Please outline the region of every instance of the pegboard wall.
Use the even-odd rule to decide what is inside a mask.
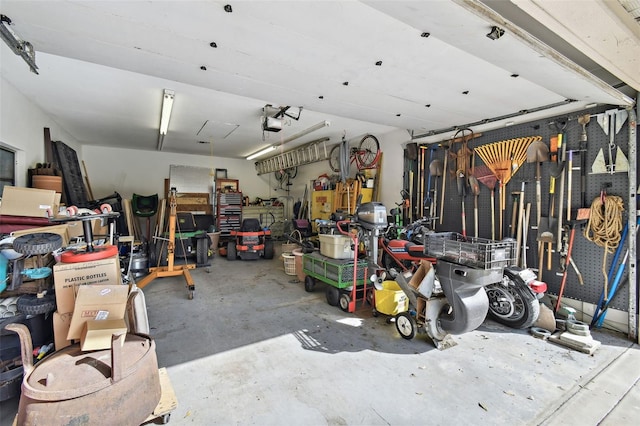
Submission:
[[[628,173],[602,174],[591,174],[591,168],[601,148],[607,161],[609,138],[597,121],[597,115],[614,108],[610,106],[594,108],[571,114],[485,132],[479,137],[467,142],[470,149],[498,141],[539,135],[548,147],[551,138],[562,131],[567,148],[567,160],[570,151],[574,151],[572,170],[571,199],[572,218],[575,219],[577,208],[589,208],[593,200],[599,196],[603,184],[611,184],[606,190],[607,194],[621,196],[625,207],[623,214],[623,226],[627,223],[628,205]],[[572,266],[568,266],[568,274],[563,297],[595,304],[599,302],[604,286],[603,270],[608,273],[614,255],[609,253],[603,268],[604,249],[583,237],[583,226],[577,226],[575,233],[572,255],[575,264],[582,275],[584,284],[579,283],[578,276]],[[505,187],[506,208],[503,213],[503,237],[510,236],[514,198],[514,193],[520,191],[523,181],[525,185],[524,205],[531,204],[527,241],[527,266],[537,271],[538,263],[535,182],[536,163],[525,163],[513,176]],[[454,176],[449,172],[445,186],[443,223],[436,221],[435,230],[439,232],[462,232],[462,203],[465,207],[467,236],[475,236],[474,221],[474,195],[468,188],[465,197],[460,196]],[[491,238],[491,190],[480,182],[480,192],[477,199],[479,221],[477,236],[483,238]],[[558,248],[554,237],[551,270],[547,269],[546,250],[544,254],[543,279],[548,285],[548,293],[558,294],[562,278]],[[580,182],[580,155],[579,148],[582,126],[578,121],[578,116],[590,114],[590,120],[586,127],[587,137],[586,166],[586,205],[581,205]],[[551,162],[543,162],[541,173],[541,216],[549,216]],[[444,162],[445,149],[432,147],[420,150],[425,166],[425,194],[429,178],[428,165],[437,158]],[[624,279],[620,283],[622,287],[609,306],[624,311],[628,311],[628,280]],[[629,131],[628,118],[614,138],[614,142],[626,155],[628,151]],[[565,173],[563,224],[566,224],[568,179]],[[442,193],[442,178],[437,179],[437,213],[439,213]],[[498,184],[495,189],[495,210],[498,215]],[[455,153],[462,145],[456,142],[450,150]],[[436,179],[431,177],[430,187],[432,195]],[[499,221],[496,216],[496,240],[499,236],[498,225]],[[475,165],[484,164],[476,154]],[[556,194],[559,188],[559,178],[556,182]],[[414,162],[412,166],[415,174],[417,167]],[[626,242],[620,257],[622,259],[626,246]],[[419,205],[416,195],[414,205]],[[556,199],[555,217],[558,212]]]

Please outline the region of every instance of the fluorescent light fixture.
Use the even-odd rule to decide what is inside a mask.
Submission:
[[[175,93],[173,90],[164,89],[160,125],[159,131],[161,135],[166,135],[168,131],[168,128],[172,110]]]
[[[251,160],[253,159],[261,156],[276,149],[276,146],[272,145],[269,146],[257,152],[246,157],[246,160]]]
[[[284,139],[281,144],[284,144],[292,141],[308,134],[315,131],[323,128],[327,126],[330,126],[330,122],[325,120],[295,134],[289,137]]]

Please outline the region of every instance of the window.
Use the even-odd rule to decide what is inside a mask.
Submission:
[[[0,146],[0,198],[2,197],[3,191],[5,185],[11,186],[15,186],[15,152],[7,148]]]

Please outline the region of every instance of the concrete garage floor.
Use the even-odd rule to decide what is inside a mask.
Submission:
[[[306,293],[303,286],[285,273],[281,256],[270,260],[228,262],[225,258],[213,258],[209,273],[203,268],[191,271],[196,284],[195,298],[189,301],[182,277],[157,279],[145,288],[152,337],[156,340],[159,366],[167,369],[179,403],[171,415],[170,424],[225,425],[237,424],[364,425],[466,424],[557,425],[633,424],[640,417],[640,348],[620,335],[599,331],[592,333],[603,345],[591,356],[531,337],[526,331],[508,329],[488,319],[477,331],[454,337],[458,346],[439,352],[424,334],[409,341],[400,338],[393,324],[387,325],[383,316],[373,317],[368,306],[351,315],[325,303],[324,284],[317,285],[314,293]],[[17,400],[1,403],[2,425],[9,424],[16,412]]]

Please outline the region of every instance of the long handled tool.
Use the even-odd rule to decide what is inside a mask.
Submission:
[[[539,140],[532,143],[527,150],[527,162],[536,164],[535,180],[536,182],[536,226],[539,226],[541,215],[541,168],[542,162],[548,161],[549,157],[549,149],[543,141]]]
[[[474,166],[474,176],[491,191],[491,239],[495,241],[495,187],[497,180],[495,176],[491,170],[485,165]]]
[[[438,177],[443,176],[443,165],[441,160],[436,159],[430,162],[429,169],[430,175],[435,178],[433,190],[432,205],[431,203],[430,212],[431,225],[435,230],[436,208],[438,193]]]
[[[565,173],[561,171],[560,177],[558,207],[558,216],[556,238],[556,246],[558,251],[560,251],[562,246],[562,233],[563,229],[562,225],[563,219],[564,195],[565,183]],[[563,132],[560,135],[562,139],[562,147],[560,155],[560,159],[564,167],[566,160],[566,152],[567,144]]]
[[[569,239],[565,267],[563,274],[561,283],[555,308],[555,312],[557,313],[561,305],[561,301],[564,291],[566,283],[568,272],[573,246],[576,228],[581,224],[586,221],[582,220],[580,221],[569,221],[568,225],[571,229]]]
[[[601,327],[604,317],[599,312],[604,313],[613,295],[614,290],[612,289],[607,296],[603,290],[595,309],[591,324],[593,327],[597,322]],[[628,222],[624,227],[621,235],[620,242],[613,257],[607,277],[607,281],[611,281],[613,277],[614,271],[628,234]],[[636,225],[636,231],[640,226],[640,217],[638,217]],[[626,258],[620,266],[621,268],[625,264]],[[623,267],[621,271],[625,271]],[[601,317],[602,321],[598,321]],[[616,284],[614,279],[614,284]],[[627,253],[628,255],[628,248]]]
[[[467,235],[466,232],[466,222],[465,205],[466,191],[467,193],[466,183],[466,179],[463,172],[459,171],[457,175],[457,179],[456,181],[458,192],[461,197],[461,210],[462,230],[462,234],[465,239]]]
[[[586,192],[586,178],[587,156],[587,137],[586,126],[590,121],[590,114],[586,114],[578,117],[578,123],[582,125],[582,131],[580,139],[579,151],[580,153],[580,172],[581,176],[580,185],[581,199],[580,203],[582,208],[587,207]]]
[[[516,250],[516,259],[519,265],[520,261],[521,247],[523,234],[522,229],[522,225],[524,221],[525,208],[524,207],[525,181],[521,182],[521,190],[519,195],[517,212],[516,239],[517,243]],[[526,241],[524,244],[526,245]]]
[[[480,193],[480,188],[479,183],[476,177],[472,173],[468,178],[469,186],[471,191],[474,196],[474,234],[477,239],[478,237],[478,230],[479,226],[478,219],[478,197]]]
[[[502,217],[505,207],[505,201],[503,192],[503,188],[517,171],[524,163],[526,159],[526,152],[530,144],[537,140],[541,140],[541,136],[532,136],[534,137],[516,138],[492,143],[481,146],[475,148],[475,151],[483,161],[492,171],[496,177],[499,183],[500,213],[500,239],[502,239]]]
[[[440,206],[439,219],[439,224],[441,225],[443,224],[444,210],[445,192],[446,186],[447,164],[449,153],[450,144],[445,142],[442,146],[444,150],[444,160],[442,185],[441,196]]]
[[[569,221],[573,218],[571,216],[572,214],[572,178],[573,156],[573,151],[568,151],[567,168],[567,205],[566,220]]]

